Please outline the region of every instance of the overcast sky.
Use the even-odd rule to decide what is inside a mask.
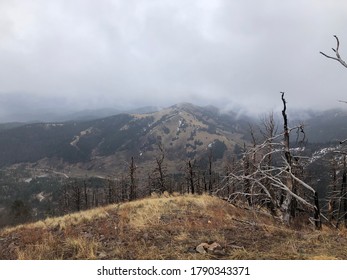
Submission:
[[[280,91],[285,91],[289,107],[322,109],[340,106],[339,99],[347,100],[347,69],[341,65],[320,55],[319,50],[333,55],[331,48],[337,46],[333,35],[338,35],[341,43],[340,53],[347,61],[347,0],[294,0],[288,1],[266,0],[100,0],[0,0],[0,117],[11,111],[26,110],[28,106],[41,108],[46,103],[48,108],[61,107],[81,109],[119,106],[134,107],[150,105],[167,106],[180,102],[190,102],[200,105],[213,105],[230,108],[245,107],[250,111],[258,113],[281,108]]]

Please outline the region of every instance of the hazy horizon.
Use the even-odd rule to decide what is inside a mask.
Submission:
[[[331,48],[336,48],[335,33],[340,39],[340,55],[347,61],[347,34],[345,30],[347,3],[338,0],[330,1],[314,0],[282,2],[271,0],[258,1],[196,0],[174,1],[158,0],[146,1],[138,0],[122,1],[118,0],[98,1],[36,0],[26,1],[12,0],[0,2],[0,122],[25,120],[34,114],[68,114],[85,110],[108,108],[128,110],[144,106],[167,107],[177,103],[188,102],[201,106],[213,105],[224,110],[235,110],[255,115],[281,109],[280,91],[285,91],[289,108],[297,110],[321,110],[344,106],[337,100],[345,100],[347,70],[337,62],[326,58],[319,54],[320,50],[333,56]]]

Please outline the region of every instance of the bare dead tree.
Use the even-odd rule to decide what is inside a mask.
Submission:
[[[347,179],[346,156],[346,151],[341,147],[341,149],[337,152],[343,155],[343,162],[342,179],[341,190],[339,200],[339,206],[337,219],[336,226],[338,228],[340,223],[343,218],[346,229],[347,227]],[[322,52],[320,52],[321,54],[330,59],[336,60],[337,61],[343,66],[347,69],[347,63],[342,59],[340,54],[339,51],[340,46],[340,42],[339,38],[335,35],[334,36],[336,40],[336,49],[332,48],[333,52],[335,53],[335,57],[331,56],[328,55]],[[345,139],[340,141],[340,145],[346,144],[347,140],[347,139]],[[342,100],[338,100],[338,101],[343,103],[347,103],[347,101]],[[333,208],[332,210],[334,210],[334,206]]]
[[[155,177],[157,181],[158,185],[158,190],[161,194],[162,193],[166,191],[166,169],[164,165],[165,153],[161,142],[158,142],[159,155],[155,157],[156,163],[156,167],[154,170]]]
[[[146,188],[148,192],[147,195],[150,196],[151,196],[153,189],[153,181],[152,174],[149,173],[147,177],[147,185],[146,183],[147,187]]]
[[[340,192],[339,203],[338,217],[336,225],[336,228],[338,228],[342,220],[344,220],[344,224],[347,229],[347,174],[346,159],[346,155],[344,155],[343,162],[343,171],[341,188]]]
[[[336,207],[337,197],[337,162],[335,158],[333,158],[331,164],[332,165],[331,172],[332,173],[331,175],[332,181],[329,187],[330,187],[330,193],[328,199],[328,218],[330,223],[333,223],[336,219],[336,215],[337,215],[336,211],[337,211]]]
[[[62,185],[61,192],[60,207],[63,214],[66,214],[68,211],[69,213],[70,203],[70,185],[67,183],[65,183]]]
[[[72,189],[71,187],[72,193],[71,197],[76,211],[80,211],[81,209],[82,193],[80,184],[76,181],[75,180],[72,184]]]
[[[86,180],[83,181],[84,199],[85,209],[88,209],[89,207],[88,192],[88,190]]]
[[[120,201],[124,201],[128,200],[128,185],[129,187],[128,181],[125,175],[123,174],[122,173],[120,180],[116,183],[118,183],[117,189],[120,189],[121,194],[120,195]]]
[[[290,194],[294,191],[293,184],[293,179],[290,173],[286,172],[287,173],[286,180],[286,184],[289,191],[285,192],[285,198],[281,206],[283,209],[284,215],[283,220],[289,224],[291,219],[295,217],[295,198]],[[284,97],[284,92],[281,92],[281,97],[283,105],[282,115],[283,119],[283,127],[284,125],[283,131],[284,137],[283,141],[284,147],[284,153],[288,171],[292,169],[292,156],[290,152],[290,140],[286,110],[287,109],[286,105],[286,101]]]
[[[262,125],[265,129],[260,131],[264,139],[272,139],[276,134],[277,130],[273,112],[272,111],[269,115],[264,117],[262,121]],[[272,153],[273,147],[270,140],[266,152],[267,154],[265,166],[264,168],[266,168],[270,169],[273,164],[273,155]],[[264,182],[264,184],[267,188],[272,197],[275,197],[275,193],[271,185],[271,182],[266,178]],[[267,202],[267,206],[274,215],[275,213],[275,206],[271,200]]]
[[[212,168],[213,156],[213,152],[212,147],[209,148],[208,159],[208,190],[209,194],[212,194],[213,185]]]
[[[238,167],[239,163],[239,161],[237,161],[235,157],[233,157],[229,160],[226,160],[224,163],[224,176],[221,177],[226,179],[222,180],[221,184],[225,184],[226,186],[223,191],[218,195],[222,196],[225,199],[230,196],[230,194],[235,192],[235,186],[234,186],[232,181],[230,180],[229,182],[229,175],[233,173],[235,173],[235,171]],[[219,188],[216,190],[218,193]]]
[[[310,219],[315,225],[318,230],[321,226],[321,216],[317,192],[300,177],[295,170],[300,161],[293,163],[294,153],[290,148],[289,143],[289,137],[290,133],[298,130],[301,126],[289,128],[286,112],[286,102],[282,93],[282,100],[284,107],[282,113],[284,120],[284,127],[283,132],[275,135],[271,133],[264,141],[245,149],[243,159],[229,174],[224,180],[224,184],[214,192],[217,196],[229,185],[233,185],[234,192],[229,195],[228,201],[235,204],[239,201],[248,201],[250,196],[252,199],[252,203],[251,207],[254,208],[272,205],[272,209],[271,214],[289,225],[295,217],[294,213],[299,207],[309,215],[312,215]],[[245,173],[245,168],[255,154],[256,155],[253,169],[247,169],[250,171]],[[253,159],[250,163],[253,164]],[[247,181],[247,186],[244,185]]]
[[[208,186],[206,178],[206,171],[202,171],[202,181],[204,192],[207,193],[208,191]]]
[[[93,190],[92,197],[92,206],[94,207],[98,207],[99,205],[99,203],[98,190],[94,188]]]
[[[339,53],[339,48],[340,44],[339,39],[335,34],[334,36],[336,40],[336,45],[337,43],[336,49],[332,48],[333,52],[335,53],[335,57],[331,56],[328,55],[323,52],[321,52],[319,53],[326,57],[330,59],[338,61],[338,62],[346,68],[347,68],[347,64],[341,57]]]
[[[134,157],[131,157],[131,161],[129,167],[130,186],[130,192],[129,199],[132,200],[136,199],[137,195],[136,191],[137,191],[136,181],[135,174],[137,168],[134,162]]]
[[[250,161],[250,157],[253,157],[254,153],[251,155],[245,153],[243,159],[243,167],[244,181],[243,179],[244,190],[245,194],[249,194],[245,196],[247,197],[246,198],[249,206],[253,205],[252,204],[251,187],[253,190],[252,186],[251,181],[249,178],[249,176],[252,172],[251,173]],[[246,145],[244,148],[245,152],[246,150]]]
[[[110,178],[108,178],[107,181],[106,198],[107,204],[111,204],[114,203],[114,196],[115,198],[114,189],[115,189],[114,184],[114,180],[113,180]]]
[[[186,177],[188,184],[188,194],[190,191],[193,195],[195,192],[195,173],[193,169],[193,166],[190,160],[188,160],[187,164],[187,168],[186,173],[187,173]]]

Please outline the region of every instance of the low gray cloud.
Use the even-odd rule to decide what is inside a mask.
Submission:
[[[213,105],[230,108],[245,107],[250,111],[257,113],[279,108],[281,104],[279,91],[286,91],[289,106],[300,108],[321,109],[339,106],[338,99],[345,99],[347,69],[320,55],[319,51],[330,52],[335,45],[333,35],[337,34],[341,41],[341,55],[347,59],[347,34],[345,30],[347,3],[343,1],[304,0],[283,1],[267,0],[263,1],[195,0],[131,0],[127,1],[115,0],[96,1],[40,0],[23,1],[17,0],[2,0],[0,6],[0,98],[4,100],[18,93],[40,99],[48,106],[69,107],[77,110],[115,106],[131,107],[149,105],[167,106],[179,102],[191,102],[201,105]],[[13,101],[6,111],[25,110],[25,106],[17,107]],[[6,114],[4,107],[0,115]]]

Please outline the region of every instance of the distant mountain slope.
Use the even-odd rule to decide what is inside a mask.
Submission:
[[[60,158],[70,163],[89,160],[93,149],[100,143],[103,138],[110,139],[115,133],[119,139],[122,135],[120,128],[130,121],[132,117],[128,115],[117,115],[117,116],[100,120],[84,122],[50,123],[29,124],[19,127],[2,131],[0,135],[0,162],[1,166],[23,162],[34,162],[44,158]],[[107,142],[99,149],[103,151]]]
[[[0,168],[16,164],[29,163],[38,168],[49,168],[61,171],[68,170],[81,174],[90,173],[106,176],[115,172],[122,172],[127,162],[132,156],[142,168],[152,168],[156,157],[159,153],[158,144],[162,144],[165,154],[165,160],[170,172],[180,172],[186,160],[195,160],[202,164],[206,164],[209,151],[213,149],[213,161],[219,161],[219,168],[225,159],[230,159],[235,151],[240,152],[243,145],[250,141],[250,123],[260,123],[258,121],[246,116],[239,116],[232,112],[222,113],[216,108],[211,106],[201,107],[187,103],[183,103],[149,113],[120,114],[96,120],[6,125],[0,126]],[[347,112],[342,110],[331,110],[323,112],[311,112],[304,120],[306,136],[309,143],[323,143],[347,138],[347,128],[345,124],[347,117]],[[293,124],[298,125],[293,114],[289,116]],[[261,138],[258,128],[254,127],[258,134],[258,142]],[[278,132],[281,128],[281,120],[278,119]],[[144,111],[153,111],[155,108],[145,108]],[[295,142],[295,134],[291,139]]]
[[[305,125],[305,131],[308,137],[308,141],[318,143],[324,143],[332,141],[339,141],[347,138],[347,110],[339,109],[332,109],[328,110],[319,112],[312,112],[302,121]],[[295,120],[295,114],[293,118]]]
[[[55,123],[44,123],[28,124],[10,129],[2,130],[0,134],[0,166],[4,167],[12,164],[29,162],[34,163],[44,160],[47,166],[47,159],[53,169],[55,160],[67,164],[85,164],[80,168],[109,170],[115,169],[121,160],[134,156],[141,162],[153,160],[158,153],[158,143],[162,144],[168,161],[174,166],[178,160],[195,159],[201,159],[207,153],[209,148],[214,147],[214,159],[223,158],[226,151],[232,152],[237,145],[242,145],[244,141],[243,137],[247,133],[248,125],[248,119],[238,119],[234,114],[220,114],[216,108],[210,107],[204,108],[185,103],[173,106],[156,112],[144,114],[121,114],[96,120]]]

